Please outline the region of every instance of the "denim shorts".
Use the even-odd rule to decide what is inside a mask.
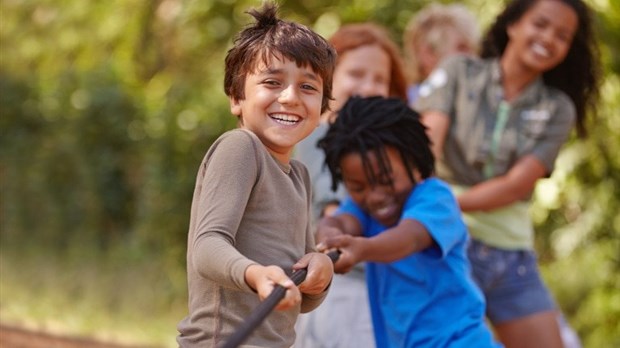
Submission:
[[[530,250],[513,250],[499,249],[486,245],[479,241],[470,240],[468,251],[468,256],[472,266],[473,278],[482,290],[485,296],[487,304],[487,317],[493,324],[497,324],[537,313],[544,312],[556,309],[556,305],[549,291],[541,279],[538,267],[536,254]]]

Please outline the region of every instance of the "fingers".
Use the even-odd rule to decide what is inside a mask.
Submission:
[[[313,253],[309,253],[305,255],[291,267],[293,268],[291,269],[296,270],[306,268],[308,267],[313,256]]]
[[[326,226],[328,227],[323,227],[318,230],[317,233],[317,241],[321,243],[325,242],[325,241],[337,236],[339,236],[343,234],[341,230],[337,228]]]
[[[282,286],[287,289],[284,297],[275,308],[277,310],[285,310],[297,305],[301,302],[301,292],[290,278],[285,273],[280,267],[274,266],[269,266],[265,267],[262,267],[261,274],[257,281],[256,289],[261,301],[268,297],[272,292],[276,285]]]
[[[354,252],[355,238],[349,235],[341,234],[338,235],[327,237],[316,246],[317,250],[325,253],[333,251],[339,251],[340,255],[337,262],[334,265],[334,272],[340,274],[349,272],[357,262]]]
[[[324,242],[321,242],[316,245],[317,252],[318,251],[322,253],[326,253],[332,250],[333,249],[328,248],[328,244]]]
[[[316,247],[318,251],[324,253],[332,251],[348,246],[351,236],[345,235],[338,235],[334,236],[331,236],[324,239],[319,243],[318,243]]]
[[[271,293],[276,286],[280,286],[286,288],[285,296],[278,304],[275,308],[277,310],[286,310],[300,304],[302,299],[301,292],[291,279],[278,267],[275,267],[282,273],[278,272],[272,281],[267,294],[262,300],[271,294]]]
[[[300,304],[302,299],[300,289],[296,286],[292,285],[294,286],[287,288],[285,296],[278,304],[275,308],[277,310],[286,310]]]
[[[299,288],[302,293],[314,295],[322,293],[330,283],[333,276],[333,263],[327,255],[322,253],[312,253],[308,254],[308,272],[305,281],[300,284]]]
[[[354,249],[351,243],[340,243],[341,247],[337,248],[340,254],[334,266],[334,272],[340,274],[348,273],[355,265],[358,261],[354,253]]]

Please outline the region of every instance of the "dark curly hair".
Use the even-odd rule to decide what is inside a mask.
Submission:
[[[420,121],[419,114],[411,109],[402,99],[396,98],[371,97],[367,98],[351,97],[339,112],[338,116],[330,126],[325,136],[318,141],[318,145],[325,153],[325,163],[331,172],[332,180],[331,190],[335,190],[342,179],[340,168],[340,160],[346,155],[353,153],[360,153],[367,178],[372,185],[376,184],[379,178],[375,174],[368,159],[368,153],[372,151],[376,154],[381,174],[392,172],[386,152],[386,146],[394,147],[399,152],[411,180],[415,183],[413,170],[417,169],[423,179],[434,174],[434,158],[430,148],[430,141],[426,133],[426,129]]]
[[[259,10],[254,9],[246,12],[255,18],[256,22],[242,30],[234,39],[233,47],[228,51],[225,60],[225,68],[224,89],[227,96],[240,100],[245,99],[244,90],[246,76],[250,73],[254,72],[259,62],[267,63],[270,59],[285,57],[295,62],[299,66],[307,65],[322,78],[323,86],[323,95],[321,113],[328,110],[328,102],[332,97],[332,78],[337,56],[335,50],[324,38],[305,26],[297,23],[282,20],[277,17],[278,7],[272,3],[267,3]]]
[[[578,27],[566,58],[559,65],[543,74],[543,79],[546,85],[556,88],[567,94],[574,103],[577,115],[577,132],[580,137],[585,137],[587,133],[586,128],[586,112],[591,111],[595,117],[599,94],[598,90],[601,76],[599,57],[599,52],[592,22],[592,16],[589,7],[581,0],[557,0],[573,8],[578,18]],[[482,42],[481,56],[485,58],[502,56],[508,42],[507,27],[520,19],[538,0],[514,0],[509,2],[503,12],[497,16]]]

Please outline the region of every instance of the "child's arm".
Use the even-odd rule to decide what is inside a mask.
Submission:
[[[411,219],[403,219],[396,226],[385,231],[371,238],[355,238],[354,244],[359,244],[359,249],[360,261],[383,262],[393,262],[409,255],[423,250],[433,245],[433,239],[425,227],[418,221]]]
[[[358,220],[353,216],[349,214],[341,214],[336,216],[326,216],[320,219],[318,225],[316,235],[317,242],[320,244],[323,240],[333,236],[344,234],[355,236],[360,236],[362,233],[362,228]]]
[[[431,149],[437,161],[443,157],[443,148],[448,132],[450,125],[450,119],[448,115],[439,111],[428,111],[421,114],[421,121],[427,128],[426,132],[431,142]]]
[[[338,248],[342,253],[339,260],[335,266],[336,273],[347,273],[356,263],[364,261],[379,262],[392,262],[405,257],[413,253],[421,251],[433,245],[433,239],[425,227],[418,221],[411,219],[402,219],[399,224],[371,238],[357,237],[345,234],[337,235],[334,234],[321,241],[320,248],[326,250],[333,248]]]
[[[460,208],[464,212],[487,211],[501,208],[527,198],[533,191],[538,180],[545,177],[547,171],[542,162],[533,155],[527,155],[517,161],[513,167],[505,174],[484,181],[473,186],[459,195],[458,200]]]

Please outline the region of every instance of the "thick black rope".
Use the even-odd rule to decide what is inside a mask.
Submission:
[[[276,306],[284,297],[287,289],[279,285],[276,285],[268,297],[264,299],[237,329],[220,348],[236,348],[245,341],[248,337],[263,321]],[[301,284],[305,279],[307,275],[307,268],[296,270],[291,276],[291,280],[297,285]],[[327,254],[334,264],[338,259],[341,253],[338,251],[332,251]]]

